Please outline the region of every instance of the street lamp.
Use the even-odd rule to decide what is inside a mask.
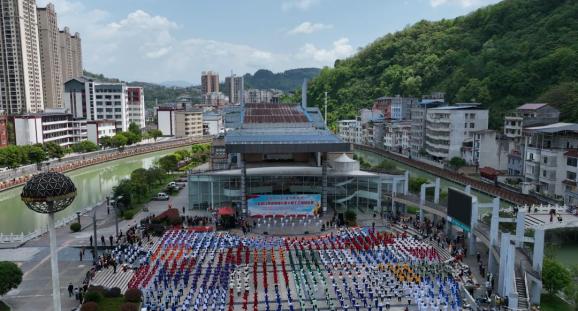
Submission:
[[[61,311],[60,290],[60,285],[58,269],[58,258],[56,246],[56,239],[54,219],[54,214],[67,208],[73,201],[76,195],[77,190],[71,179],[61,173],[51,172],[44,172],[33,176],[24,186],[21,194],[21,198],[28,208],[38,213],[48,214],[49,224],[50,249],[53,298],[53,307],[55,311]]]
[[[118,220],[118,201],[122,199],[123,198],[122,194],[121,196],[116,197],[114,201],[115,222],[116,237],[118,240],[119,235]]]
[[[77,223],[80,224],[81,223],[80,220],[81,212],[79,211],[76,212],[77,218]]]

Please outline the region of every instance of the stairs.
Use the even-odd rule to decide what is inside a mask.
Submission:
[[[515,282],[516,286],[516,290],[518,294],[518,309],[521,310],[529,310],[528,299],[526,295],[526,287],[525,282],[523,277],[517,276],[516,277]]]
[[[132,269],[128,269],[126,272],[122,272],[121,268],[119,266],[115,275],[112,268],[104,269],[98,271],[93,279],[90,284],[96,286],[102,286],[106,288],[110,288],[117,287],[121,289],[121,293],[124,293],[128,288],[128,283],[134,274],[134,272]]]

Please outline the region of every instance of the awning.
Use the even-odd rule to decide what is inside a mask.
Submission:
[[[231,207],[222,207],[218,209],[218,215],[221,216],[234,216],[235,214],[235,212],[233,208]]]

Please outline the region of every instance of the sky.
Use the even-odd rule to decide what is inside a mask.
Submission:
[[[269,69],[275,73],[294,68],[332,66],[336,59],[341,59],[354,55],[357,50],[388,33],[398,31],[422,19],[437,20],[463,15],[499,0],[213,0],[209,1],[189,0],[37,0],[37,5],[41,7],[51,1],[56,7],[59,27],[69,26],[71,33],[79,32],[82,40],[84,70],[128,81],[142,81],[159,83],[167,81],[184,81],[199,84],[201,71],[211,70],[219,72],[221,80],[232,72],[239,74],[252,73],[259,69]]]

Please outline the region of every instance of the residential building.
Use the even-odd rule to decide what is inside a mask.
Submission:
[[[564,162],[561,164],[565,165],[566,174],[566,178],[563,182],[564,186],[564,203],[569,206],[578,207],[578,189],[577,185],[578,181],[577,177],[578,171],[578,149],[570,149],[564,153]]]
[[[172,107],[158,107],[157,114],[157,119],[158,129],[162,132],[163,136],[176,136],[176,113],[179,109]]]
[[[224,133],[224,129],[223,120],[222,114],[214,112],[203,112],[203,135],[210,135],[215,136]]]
[[[257,104],[260,103],[279,103],[280,97],[282,96],[283,92],[279,90],[273,89],[249,89],[244,92],[244,97],[245,103]]]
[[[60,49],[60,38],[57,21],[57,15],[53,4],[49,3],[45,8],[37,8],[38,28],[41,65],[43,88],[43,99],[45,107],[50,108],[63,108],[63,84],[64,82],[62,77]]]
[[[406,120],[404,121],[393,121],[384,123],[384,130],[383,143],[384,149],[394,152],[402,154],[409,154],[410,150],[411,142],[411,120]]]
[[[0,0],[0,16],[1,20],[0,29],[0,108],[8,114],[34,113],[43,111],[44,107],[38,28],[36,5],[36,0]]]
[[[87,139],[96,144],[100,144],[100,138],[107,136],[111,137],[116,134],[116,126],[114,120],[98,120],[94,121],[86,121]]]
[[[376,110],[383,111],[383,115],[384,119],[402,120],[406,120],[410,118],[410,111],[412,106],[414,106],[417,101],[417,98],[406,97],[402,97],[399,95],[391,97],[387,96],[376,99],[374,103],[374,107]]]
[[[523,168],[524,164],[523,153],[520,149],[514,149],[509,151],[508,157],[508,161],[507,174],[510,176],[521,176],[523,173]]]
[[[362,144],[362,126],[360,121],[355,119],[351,120],[344,120],[338,121],[338,135],[344,142],[356,144]]]
[[[515,142],[512,140],[505,137],[494,130],[489,130],[485,130],[470,132],[470,137],[464,141],[462,149],[462,157],[468,165],[476,166],[480,168],[489,167],[498,171],[508,171],[509,163],[509,156],[510,152],[515,146]]]
[[[126,86],[126,113],[128,120],[128,124],[134,123],[138,125],[140,129],[144,129],[146,121],[145,114],[144,89],[141,87]]]
[[[145,128],[145,109],[143,89],[139,87],[130,87],[123,83],[99,82],[81,77],[69,80],[65,83],[64,102],[65,108],[69,109],[75,118],[85,118],[88,120],[115,120],[117,131],[127,131],[130,124],[135,123],[141,128]]]
[[[535,192],[547,196],[558,198],[562,198],[565,194],[567,184],[563,183],[566,179],[572,180],[576,176],[572,174],[575,170],[572,165],[567,166],[568,160],[573,165],[573,160],[569,160],[568,157],[572,158],[573,153],[572,149],[578,148],[578,124],[570,123],[556,123],[548,125],[525,128],[526,142],[524,168],[523,167],[525,181],[533,185]]]
[[[521,138],[523,135],[523,128],[528,127],[532,127],[556,123],[559,122],[560,113],[559,110],[546,103],[527,103],[521,106],[520,106],[513,112],[506,115],[504,119],[504,136],[511,138]]]
[[[465,140],[470,137],[469,133],[487,129],[488,127],[488,110],[480,108],[478,104],[458,104],[453,106],[443,106],[428,109],[426,117],[426,152],[433,158],[439,160],[449,160],[454,157],[460,157],[462,146]]]
[[[17,145],[43,144],[49,142],[54,142],[64,147],[69,146],[87,139],[86,119],[75,119],[72,114],[63,109],[47,109],[47,111],[40,113],[18,115],[14,117],[14,126]]]
[[[201,95],[205,95],[210,93],[219,92],[219,77],[218,73],[211,71],[203,71],[201,77]]]
[[[209,159],[210,170],[224,170],[229,169],[228,153],[226,152],[224,136],[220,136],[212,139],[210,161]]]
[[[6,115],[2,114],[0,114],[0,149],[9,145],[8,134],[8,120]]]
[[[81,77],[83,75],[82,60],[82,52],[80,35],[78,32],[72,35],[71,35],[69,27],[66,27],[59,32],[59,37],[60,55],[61,59],[60,63],[62,72],[62,80],[66,82],[72,79]]]
[[[225,89],[223,93],[228,96],[230,104],[239,104],[244,95],[243,96],[244,86],[244,76],[237,76],[233,74],[229,77],[226,77],[224,87]]]
[[[426,118],[428,109],[445,105],[444,97],[444,93],[434,93],[433,95],[425,96],[411,108],[411,134],[410,153],[414,158],[425,154],[426,128]]]
[[[202,104],[203,106],[216,107],[222,107],[229,103],[229,98],[222,93],[220,92],[210,92],[212,93],[208,93],[201,96]]]
[[[184,137],[198,137],[203,136],[203,115],[202,110],[186,111],[188,110],[179,110],[175,112],[175,137],[179,138]]]

